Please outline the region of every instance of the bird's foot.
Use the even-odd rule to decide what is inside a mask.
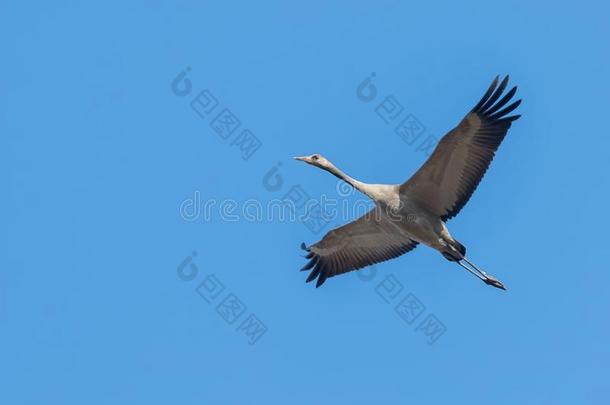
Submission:
[[[485,274],[485,279],[482,281],[487,284],[503,290],[507,290],[506,289],[502,282],[492,276]]]

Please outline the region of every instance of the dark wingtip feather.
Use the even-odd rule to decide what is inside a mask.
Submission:
[[[323,285],[327,278],[325,274],[324,273],[320,275],[316,283],[316,288],[318,288],[322,285]]]
[[[301,271],[306,271],[314,267],[317,263],[319,259],[319,257],[314,257],[314,258],[307,262],[300,270]]]
[[[519,114],[515,115],[503,118],[503,120],[509,121],[511,122],[516,120],[520,118],[521,116],[522,115]]]
[[[300,246],[302,250],[309,251],[309,250],[303,241]]]
[[[307,278],[306,281],[306,283],[308,283],[314,280],[320,273],[320,266],[316,266],[311,272]]]
[[[493,93],[497,85],[499,79],[499,75],[497,75],[486,92],[480,100],[472,110],[473,111],[477,111],[483,105],[484,105],[489,98]]]
[[[486,115],[489,116],[496,112],[510,101],[515,94],[517,90],[518,86],[515,86],[505,94],[504,97],[493,106],[486,111],[485,112]]]
[[[319,288],[326,280],[327,279],[329,274],[329,270],[328,266],[325,268],[321,270],[323,271],[320,271],[320,277],[318,277],[318,281],[316,283],[316,288]]]
[[[503,109],[488,117],[491,120],[499,119],[516,109],[521,103],[522,102],[521,98]]]
[[[496,101],[501,95],[505,89],[508,83],[508,74],[502,81],[491,96],[484,105],[479,108],[481,109],[479,109],[482,114],[486,114],[486,110],[493,106],[493,105]]]

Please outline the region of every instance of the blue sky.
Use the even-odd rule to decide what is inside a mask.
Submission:
[[[607,124],[610,63],[608,5],[601,2],[408,2],[388,1],[235,2],[143,1],[94,4],[3,2],[0,17],[3,57],[0,69],[0,172],[3,193],[0,268],[0,402],[4,404],[98,404],[393,403],[602,404],[610,394],[607,378],[609,361],[607,208],[609,197]],[[268,202],[282,198],[296,186],[315,199],[323,195],[357,204],[357,195],[340,196],[335,177],[289,158],[319,151],[355,178],[370,182],[400,183],[427,158],[417,142],[442,136],[475,104],[496,74],[508,74],[519,89],[521,119],[514,124],[488,173],[466,208],[449,224],[452,234],[467,246],[470,258],[506,283],[508,292],[487,287],[430,249],[421,246],[397,260],[329,280],[320,290],[304,282],[300,242],[312,243],[345,219],[335,218],[317,233],[298,220],[231,221],[214,209],[210,217],[184,211],[197,192],[202,201]],[[418,141],[407,143],[375,111],[379,103],[391,95],[425,128]],[[240,122],[234,134],[217,133],[211,120],[225,108]],[[402,319],[395,309],[404,300],[416,300],[423,308],[416,319]],[[375,99],[366,103],[357,97],[357,87],[374,72]],[[198,116],[190,104],[203,93],[213,111]],[[428,319],[442,326],[444,333],[428,336],[422,324]],[[251,134],[261,143],[252,155],[242,149]],[[187,69],[188,84],[175,78]],[[235,303],[231,314],[222,305]]]

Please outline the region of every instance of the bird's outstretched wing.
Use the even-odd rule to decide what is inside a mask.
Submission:
[[[456,216],[468,201],[480,182],[513,121],[518,119],[520,115],[507,116],[520,105],[520,99],[507,106],[517,90],[515,86],[500,99],[508,83],[507,75],[498,87],[498,76],[479,102],[463,119],[458,125],[443,137],[427,161],[410,179],[401,185],[400,192],[415,200],[431,212],[438,215],[445,221]]]
[[[317,278],[316,287],[320,286],[330,277],[361,268],[397,257],[415,248],[418,243],[400,234],[395,228],[381,208],[376,207],[363,216],[354,221],[330,231],[317,243],[307,248],[303,243],[302,248],[309,252],[306,258],[311,260],[300,270],[304,271],[312,270],[306,281],[310,282]]]

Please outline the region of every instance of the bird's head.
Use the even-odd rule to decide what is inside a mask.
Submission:
[[[314,166],[327,170],[331,169],[334,166],[326,158],[319,154],[315,154],[308,156],[294,157],[294,159],[302,161]]]

